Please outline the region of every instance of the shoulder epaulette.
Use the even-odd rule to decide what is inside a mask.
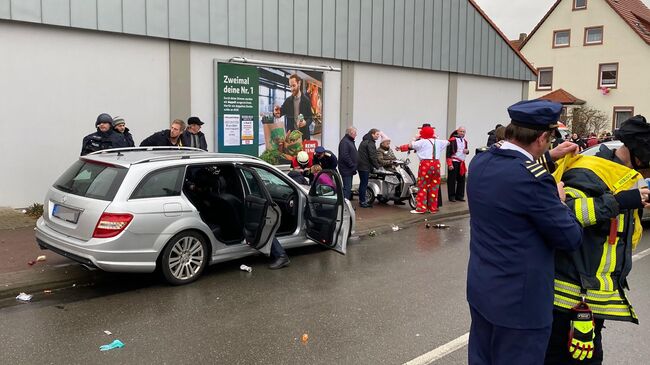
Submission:
[[[548,174],[548,173],[545,167],[541,164],[537,162],[531,161],[526,161],[525,164],[526,169],[537,179],[541,178],[544,174]]]

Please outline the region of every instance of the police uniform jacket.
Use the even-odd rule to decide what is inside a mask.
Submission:
[[[323,156],[319,158],[318,156],[314,155],[313,160],[314,164],[320,164],[323,169],[329,169],[334,170],[337,168],[338,164],[337,158],[335,154],[331,151],[327,150],[326,149]]]
[[[469,166],[467,191],[471,221],[470,256],[468,268],[467,295],[469,305],[494,325],[516,329],[536,329],[548,327],[552,324],[554,260],[555,249],[575,250],[581,243],[582,229],[570,209],[560,201],[554,179],[541,164],[531,161],[521,152],[499,148],[495,145],[487,151],[476,156]]]
[[[82,156],[90,153],[102,150],[114,148],[118,147],[119,142],[117,137],[115,133],[111,130],[103,132],[98,129],[97,131],[88,135],[83,138],[82,145],[81,154]]]

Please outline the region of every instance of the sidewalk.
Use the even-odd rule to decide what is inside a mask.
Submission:
[[[31,293],[38,292],[88,283],[92,283],[102,275],[100,270],[91,271],[68,259],[48,250],[41,250],[35,242],[34,233],[35,220],[18,211],[8,208],[0,207],[0,300],[14,297],[21,292]],[[365,236],[371,233],[376,234],[391,232],[393,224],[402,228],[426,220],[433,222],[460,215],[468,214],[467,202],[458,202],[450,203],[445,199],[437,214],[411,214],[408,203],[402,206],[375,203],[373,208],[364,209],[358,208],[358,197],[354,197],[353,205],[356,210],[356,236]],[[30,265],[27,263],[41,255],[45,255],[47,260]],[[441,189],[446,197],[446,185]]]

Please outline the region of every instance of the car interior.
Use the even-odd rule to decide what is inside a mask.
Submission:
[[[272,172],[259,167],[253,167],[262,180],[273,201],[277,204],[281,211],[281,220],[280,225],[276,233],[277,236],[289,235],[296,231],[298,221],[299,203],[297,192],[293,186]]]

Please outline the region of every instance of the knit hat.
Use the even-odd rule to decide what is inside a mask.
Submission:
[[[380,136],[379,139],[380,143],[383,143],[385,141],[391,141],[391,138],[387,136],[384,132],[380,132]]]
[[[113,123],[113,119],[112,118],[109,114],[105,113],[101,113],[103,114],[98,115],[95,125],[98,126],[100,125],[98,124],[107,123],[111,124]]]
[[[113,117],[112,126],[115,127],[118,125],[123,124],[121,125],[125,124],[125,121],[123,117],[118,116],[114,118]]]

